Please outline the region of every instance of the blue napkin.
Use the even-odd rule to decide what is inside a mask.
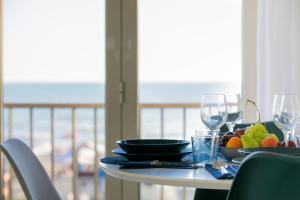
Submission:
[[[220,171],[217,169],[213,168],[212,164],[206,164],[205,167],[206,170],[217,179],[233,179],[237,172],[239,166],[235,165],[228,165],[228,167],[226,169],[232,174],[228,175],[222,175]]]
[[[115,157],[106,157],[101,159],[100,161],[104,163],[111,164],[120,165],[122,169],[128,169],[147,168],[167,168],[186,169],[191,169],[195,168],[192,161],[188,160],[178,161],[174,162],[158,161],[154,160],[156,161],[129,161],[125,158],[117,156]]]
[[[116,157],[105,157],[99,160],[102,162],[108,164],[113,164],[117,165],[119,162],[124,162],[128,161],[127,159],[119,156],[114,156]]]

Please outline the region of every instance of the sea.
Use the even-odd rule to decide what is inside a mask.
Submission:
[[[105,87],[104,83],[6,83],[4,86],[4,98],[5,102],[24,103],[103,103],[105,99]],[[141,83],[139,89],[139,101],[142,103],[195,103],[200,102],[202,95],[212,93],[241,93],[241,83],[230,82],[216,83],[205,82],[203,83]]]

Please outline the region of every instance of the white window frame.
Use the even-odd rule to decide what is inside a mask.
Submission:
[[[111,155],[111,150],[117,147],[116,146],[115,141],[121,139],[139,138],[139,133],[138,127],[139,122],[138,101],[138,79],[137,56],[137,0],[106,0],[106,98],[106,118],[106,155]],[[112,177],[106,176],[106,183],[105,200],[139,200],[139,184],[126,181],[121,181]]]
[[[3,125],[4,120],[3,117],[3,107],[4,103],[3,92],[3,26],[4,28],[3,21],[4,11],[3,2],[5,0],[0,0],[0,143],[2,143],[4,138]],[[4,186],[4,182],[3,169],[4,171],[3,164],[3,156],[4,155],[0,154],[0,199],[4,199],[4,190],[3,192]]]
[[[242,63],[242,93],[244,101],[248,99],[255,100],[253,101],[257,102],[257,83],[256,76],[257,78],[256,72],[257,73],[256,69],[257,61],[257,29],[257,0],[243,0],[243,4],[242,29],[243,27],[242,34],[242,56],[243,54]],[[256,111],[248,106],[245,109],[243,113],[243,122],[247,123],[248,122],[252,122],[257,121],[257,115]]]

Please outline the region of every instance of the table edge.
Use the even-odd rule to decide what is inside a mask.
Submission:
[[[111,164],[107,164],[100,162],[100,168],[107,174],[113,177],[124,180],[142,183],[165,185],[184,187],[199,188],[208,189],[225,190],[229,190],[231,186],[232,182],[232,180],[214,180],[214,182],[207,180],[193,180],[193,181],[185,179],[180,179],[165,177],[163,178],[159,176],[151,175],[146,175],[130,173],[125,171],[119,170],[115,170],[111,168],[108,167],[113,165]]]

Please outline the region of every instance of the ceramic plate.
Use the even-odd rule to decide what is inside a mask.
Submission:
[[[133,154],[144,154],[146,153],[151,154],[172,153],[180,153],[181,151],[182,150],[188,146],[190,142],[185,140],[181,140],[163,139],[138,139],[136,140],[120,140],[116,142],[125,152]]]
[[[123,150],[119,148],[118,149],[114,149],[112,152],[116,154],[126,158],[131,161],[147,161],[151,160],[168,161],[178,161],[185,157],[186,156],[192,153],[192,151],[191,149],[187,149],[180,151],[182,152],[170,153],[165,153],[161,152],[160,154],[151,154],[147,153],[143,154],[139,153],[139,154],[128,153]]]

